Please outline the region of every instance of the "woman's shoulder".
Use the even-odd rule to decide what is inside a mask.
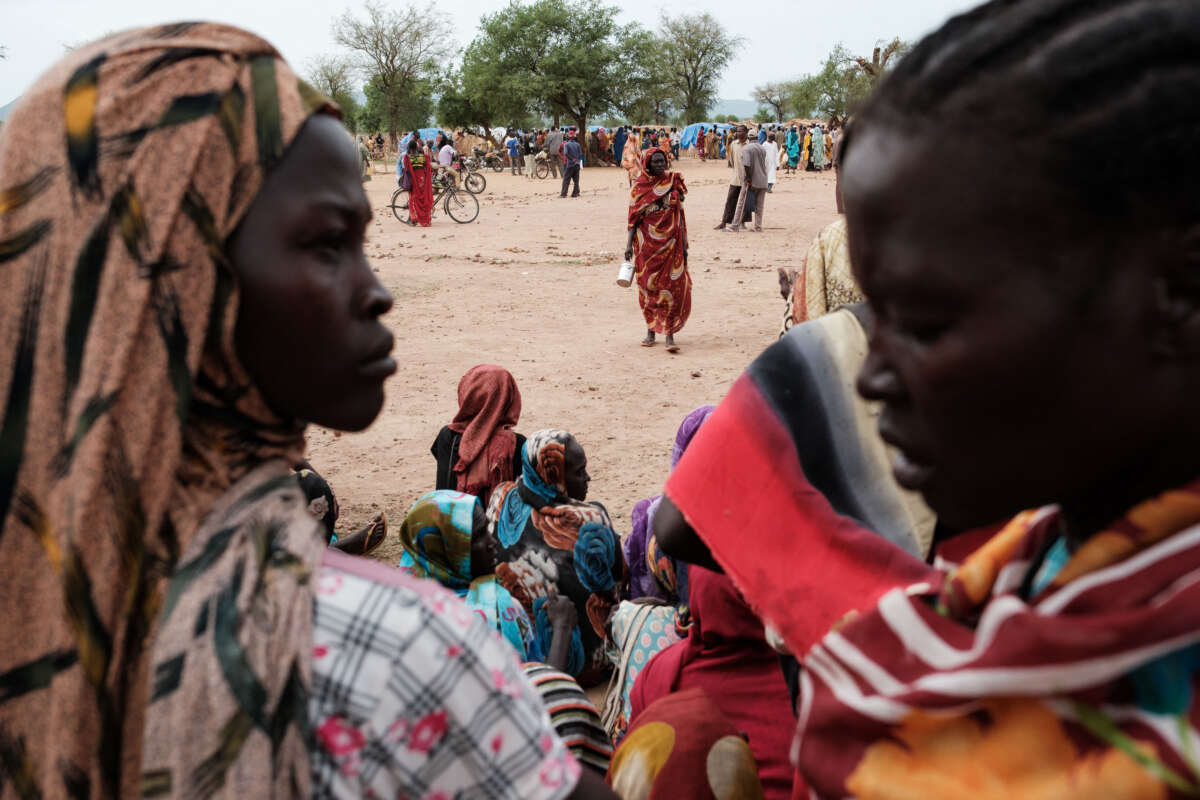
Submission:
[[[334,796],[397,795],[419,782],[448,796],[473,795],[483,787],[505,786],[505,790],[489,796],[508,798],[560,798],[569,792],[579,773],[553,729],[539,700],[524,681],[513,648],[462,601],[432,580],[418,579],[378,562],[329,551],[315,576],[313,687],[309,708],[318,744],[313,763],[317,784]],[[489,743],[463,752],[456,745],[466,740]]]
[[[454,431],[448,425],[442,427],[435,438],[433,445],[434,450],[444,447],[448,447],[456,437],[462,436]]]

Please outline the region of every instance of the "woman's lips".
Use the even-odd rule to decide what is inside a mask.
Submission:
[[[902,449],[897,448],[894,452],[892,464],[893,474],[897,481],[903,488],[913,491],[918,491],[928,484],[934,473],[933,466],[912,460]]]

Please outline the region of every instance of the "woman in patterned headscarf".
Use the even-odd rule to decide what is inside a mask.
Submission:
[[[398,567],[417,577],[432,579],[454,592],[492,628],[500,632],[523,661],[541,661],[545,656],[534,634],[528,614],[496,580],[494,543],[488,535],[484,510],[476,496],[438,489],[424,495],[412,506],[400,530],[400,538],[404,551]]]
[[[550,622],[545,609],[547,597],[566,596],[574,602],[579,620],[564,669],[586,687],[600,682],[611,668],[604,653],[603,643],[608,615],[624,588],[625,566],[617,536],[604,506],[586,501],[589,480],[586,455],[576,439],[562,430],[538,431],[527,440],[522,457],[522,476],[516,481],[502,484],[495,489],[487,513],[490,533],[500,546],[496,574],[502,585],[525,606],[533,618],[545,650],[551,637]]]
[[[383,405],[382,383],[394,370],[391,335],[378,319],[392,304],[363,255],[363,235],[372,215],[361,186],[359,157],[332,104],[298,79],[269,43],[222,24],[183,23],[119,33],[73,51],[26,92],[0,135],[0,532],[5,544],[0,596],[7,613],[0,634],[0,738],[7,787],[25,796],[357,796],[423,789],[453,793],[503,785],[486,796],[561,798],[578,774],[509,653],[447,593],[396,573],[379,576],[353,558],[327,551],[290,465],[302,458],[306,422],[352,431],[367,427]],[[426,716],[404,731],[407,751],[381,741],[418,707],[389,680],[400,658],[438,675],[455,668],[454,692],[416,686]],[[427,756],[442,737],[500,741],[507,751],[485,770]],[[389,630],[412,629],[403,646],[346,635],[379,624],[386,615]],[[382,729],[363,725],[367,710]]]
[[[664,149],[652,148],[644,155],[643,164],[631,191],[625,259],[635,264],[639,303],[647,326],[646,336],[640,343],[648,348],[656,343],[655,333],[665,334],[667,352],[679,352],[673,335],[682,329],[690,315],[692,282],[687,267],[688,239],[683,203],[687,190],[682,174],[669,170],[669,160]]]

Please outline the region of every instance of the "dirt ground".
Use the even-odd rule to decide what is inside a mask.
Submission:
[[[621,288],[614,283],[624,246],[628,193],[624,170],[602,167],[583,170],[580,199],[559,199],[559,182],[488,172],[478,220],[463,226],[437,211],[431,229],[411,228],[396,221],[385,206],[395,185],[393,173],[378,173],[365,186],[377,213],[367,248],[374,267],[396,300],[385,321],[395,333],[399,373],[388,382],[385,409],[371,428],[356,435],[310,429],[309,460],[329,481],[342,505],[338,530],[348,532],[385,509],[391,530],[377,556],[394,564],[400,549],[395,534],[410,504],[434,485],[435,463],[428,449],[441,427],[455,415],[457,382],[466,370],[479,363],[498,363],[512,372],[522,393],[523,409],[518,431],[527,434],[552,426],[574,433],[587,452],[592,480],[589,497],[606,505],[620,534],[628,534],[630,509],[639,499],[659,492],[667,473],[674,434],[683,417],[698,404],[717,403],[750,361],[776,337],[783,311],[776,275],[777,267],[799,267],[812,237],[836,216],[833,172],[782,175],[766,205],[763,234],[714,232],[723,207],[730,170],[724,165],[684,157],[677,164],[690,188],[686,203],[694,293],[691,317],[677,339],[683,351],[676,355],[637,344],[645,333],[635,287]]]

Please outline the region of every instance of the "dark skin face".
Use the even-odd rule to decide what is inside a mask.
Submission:
[[[590,480],[590,476],[587,471],[587,457],[581,445],[572,437],[565,446],[565,485],[568,497],[577,501],[586,501]]]
[[[901,485],[920,491],[946,524],[961,530],[1002,520],[1021,510],[1052,502],[1062,504],[1067,535],[1076,544],[1141,500],[1196,477],[1199,430],[1186,400],[1196,389],[1200,347],[1200,304],[1192,292],[1178,291],[1172,277],[1186,248],[1142,241],[1120,245],[1093,223],[1091,235],[1082,235],[1061,206],[1044,199],[1050,188],[1032,184],[1037,178],[994,170],[982,149],[973,150],[968,137],[934,157],[927,143],[868,128],[850,147],[842,178],[854,271],[877,318],[857,387],[864,398],[881,401],[880,434],[903,453],[893,470]]]
[[[361,185],[355,147],[338,120],[320,114],[306,122],[281,162],[272,170],[226,248],[241,292],[235,336],[238,354],[271,408],[282,417],[353,432],[367,427],[379,413],[384,399],[383,383],[397,368],[389,356],[394,338],[378,319],[392,307],[392,295],[378,282],[363,252],[365,230],[373,215]]]
[[[666,155],[659,151],[652,154],[648,164],[649,172],[656,177],[664,174],[667,168],[667,164]]]
[[[495,572],[498,555],[498,548],[496,542],[488,533],[488,526],[485,513],[482,505],[477,503],[474,510],[471,545],[470,565],[472,576],[477,577],[489,575]]]

